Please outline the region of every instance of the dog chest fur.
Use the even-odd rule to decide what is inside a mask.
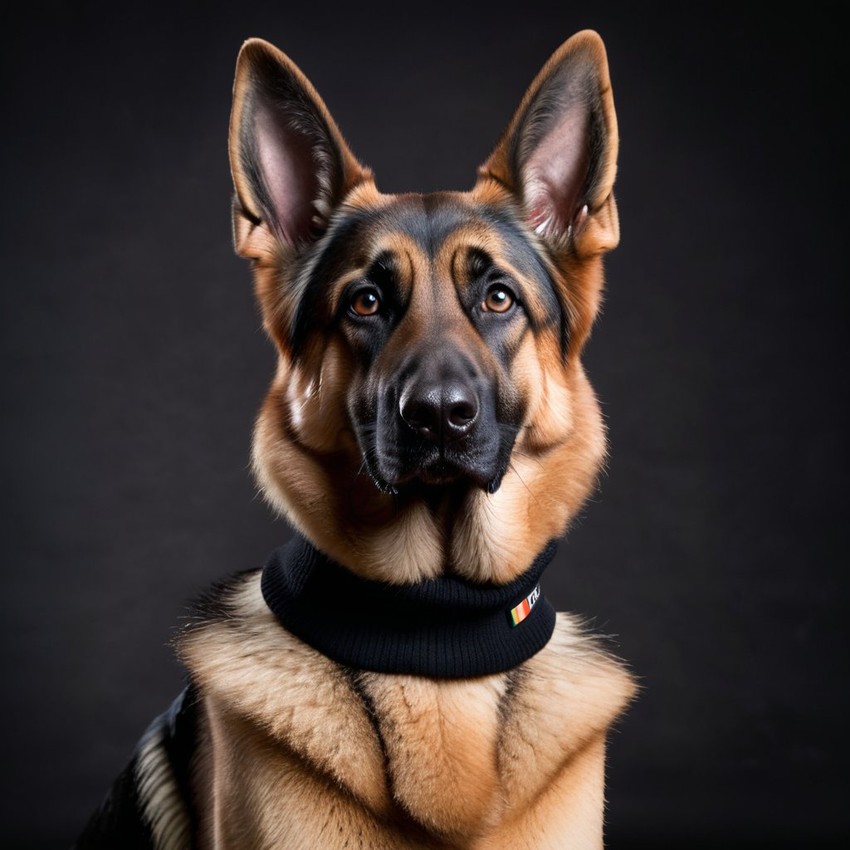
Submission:
[[[600,847],[605,734],[632,695],[632,680],[568,615],[560,615],[551,643],[521,667],[500,675],[451,681],[346,670],[282,629],[261,596],[259,574],[251,572],[222,592],[228,616],[200,623],[180,637],[179,652],[203,698],[203,735],[194,767],[200,781],[203,846],[328,848],[360,846],[379,848],[443,848],[562,847],[567,834],[572,847]],[[522,836],[534,834],[534,845],[526,845]]]

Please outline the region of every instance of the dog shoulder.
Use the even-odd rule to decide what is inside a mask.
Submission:
[[[626,665],[609,650],[605,639],[589,631],[581,619],[572,614],[558,613],[552,638],[543,651],[531,659],[525,668],[529,693],[535,694],[539,706],[545,711],[553,710],[562,715],[568,706],[570,710],[570,726],[576,730],[584,730],[587,735],[607,730],[623,712],[637,693],[637,684]]]
[[[287,632],[277,621],[263,599],[260,586],[261,571],[249,571],[215,588],[200,601],[194,622],[177,638],[176,649],[203,698],[211,729],[251,728],[271,746],[282,747],[353,792],[367,807],[377,812],[384,810],[388,802],[383,755],[365,707],[353,686],[348,671]],[[222,742],[211,740],[213,748]]]

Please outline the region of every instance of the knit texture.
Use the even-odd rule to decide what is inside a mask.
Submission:
[[[263,570],[261,589],[266,603],[287,630],[330,658],[350,667],[384,673],[409,674],[440,678],[463,678],[501,673],[522,663],[544,647],[554,631],[555,610],[541,594],[519,624],[513,625],[510,612],[532,594],[557,548],[553,541],[540,553],[527,571],[509,584],[473,583],[451,575],[402,586],[360,578],[323,554],[299,534],[286,545],[276,550]]]

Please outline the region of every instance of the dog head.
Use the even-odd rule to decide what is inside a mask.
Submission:
[[[579,359],[598,308],[602,286],[601,254],[618,244],[619,230],[612,189],[616,167],[617,129],[604,48],[597,34],[584,31],[563,44],[535,79],[471,191],[392,195],[380,194],[370,170],[354,158],[320,97],[292,61],[270,44],[253,38],[243,46],[237,64],[230,134],[231,164],[235,187],[234,236],[237,253],[251,260],[265,328],[279,350],[278,370],[259,417],[254,442],[254,465],[264,493],[320,548],[359,573],[392,581],[411,581],[450,570],[477,580],[508,581],[524,569],[549,539],[562,533],[593,485],[605,449],[601,416]]]

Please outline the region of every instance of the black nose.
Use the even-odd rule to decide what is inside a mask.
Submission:
[[[467,383],[456,379],[449,379],[442,381],[422,381],[414,383],[403,392],[400,401],[400,414],[404,421],[422,437],[434,442],[459,438],[471,430],[477,418],[479,409],[478,399],[473,387]]]

